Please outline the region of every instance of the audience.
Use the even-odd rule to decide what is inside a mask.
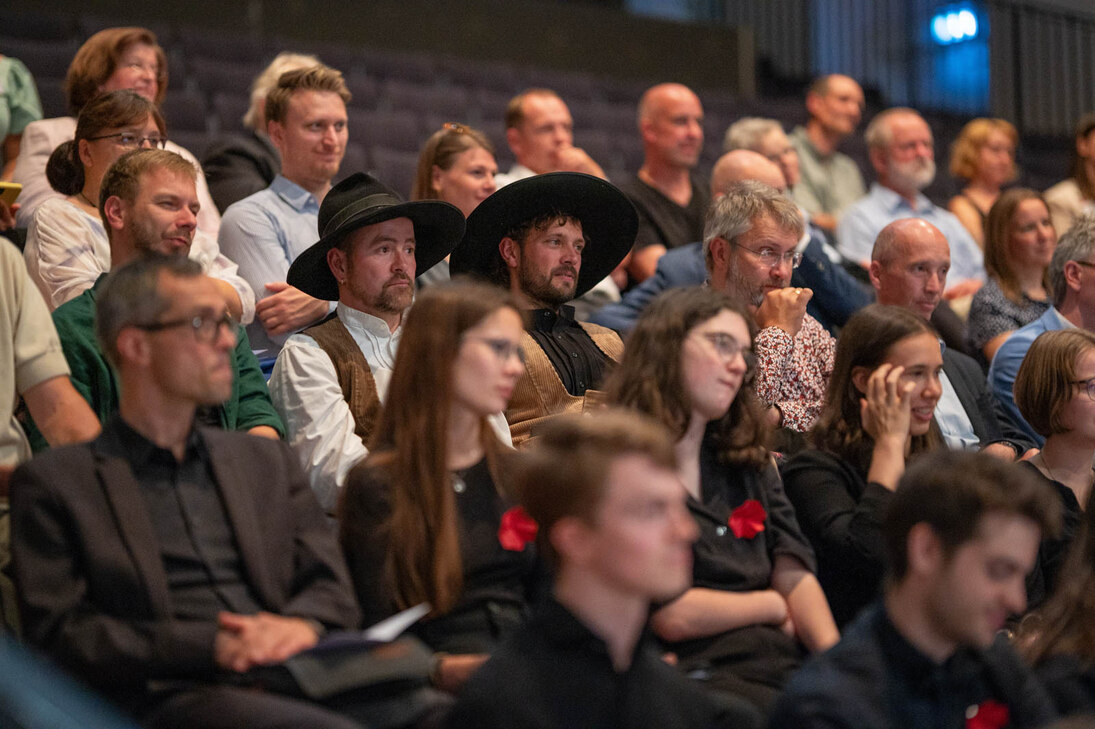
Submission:
[[[499,288],[479,283],[448,283],[425,292],[408,313],[386,402],[371,440],[369,458],[349,472],[339,506],[339,535],[366,625],[421,603],[430,604],[430,614],[411,630],[436,652],[431,678],[436,687],[454,693],[524,619],[531,591],[536,587],[535,525],[518,505],[508,483],[507,450],[486,418],[504,409],[524,368],[520,346],[523,324],[515,299]]]
[[[15,205],[0,204],[0,230],[30,223],[22,266],[14,249],[1,250],[0,320],[12,343],[9,424],[0,438],[0,529],[11,491],[15,591],[0,581],[4,623],[18,630],[12,592],[23,609],[28,643],[147,726],[1043,726],[1055,715],[1042,690],[996,635],[1019,622],[1021,646],[1050,682],[1060,709],[1095,710],[1083,611],[1089,608],[1092,533],[1080,529],[1095,480],[1095,317],[1086,280],[1095,264],[1095,116],[1077,126],[1075,175],[1046,192],[1000,189],[1015,178],[1016,128],[1002,119],[972,119],[952,147],[951,172],[965,184],[945,212],[920,193],[935,177],[932,129],[914,109],[879,113],[865,138],[878,180],[866,195],[857,164],[836,148],[856,131],[865,97],[857,81],[836,73],[814,82],[806,98],[809,121],[788,138],[778,120],[751,116],[731,124],[709,186],[699,171],[704,108],[695,93],[676,82],[647,89],[637,104],[642,166],[617,189],[573,138],[573,120],[563,99],[547,88],[530,88],[513,98],[504,118],[516,165],[498,175],[493,145],[481,131],[447,121],[424,142],[409,203],[367,173],[332,186],[347,147],[347,84],[314,57],[282,52],[253,82],[245,135],[225,135],[206,158],[223,223],[192,155],[166,139],[167,56],[145,28],[109,28],[90,37],[72,59],[64,92],[73,117],[37,120],[37,100],[25,66],[0,55],[0,176],[25,188]],[[421,644],[412,681],[314,703],[272,676],[301,678],[284,663],[339,630],[426,604],[405,645]],[[594,317],[620,332],[585,322],[631,275],[633,289]],[[333,635],[331,646],[358,662],[375,660]],[[225,432],[243,430],[276,441],[284,429],[288,447]],[[273,368],[269,392],[253,349]],[[473,272],[495,284],[447,281]]]
[[[1043,727],[1057,717],[1047,694],[999,632],[1009,614],[1022,612],[1026,605],[1023,576],[1033,567],[1040,538],[1055,533],[1059,520],[1058,505],[1048,486],[1021,470],[980,453],[945,452],[923,457],[902,479],[880,529],[889,572],[884,596],[857,620],[833,649],[809,662],[794,678],[777,703],[771,729],[865,729],[957,727],[1006,727],[1021,729]]]
[[[1083,513],[1091,499],[1095,457],[1095,420],[1090,416],[1095,407],[1095,334],[1075,328],[1045,333],[1033,342],[1018,372],[1014,387],[1016,404],[1026,420],[1045,440],[1040,451],[1022,465],[1050,483],[1059,497],[1063,510],[1063,529],[1058,537],[1043,542],[1037,566],[1028,581],[1028,602],[1035,609],[1060,583],[1061,568],[1070,545],[1079,529]]]
[[[968,297],[979,288],[985,277],[982,252],[958,219],[951,213],[935,205],[920,191],[932,183],[936,173],[933,136],[928,124],[914,109],[892,108],[880,113],[870,122],[865,133],[872,165],[877,175],[877,181],[871,185],[868,195],[846,209],[837,228],[838,247],[845,256],[867,268],[873,243],[884,226],[898,218],[917,217],[929,221],[944,234],[953,252],[954,275],[945,295],[949,299]]]
[[[497,172],[494,146],[482,132],[462,124],[449,122],[427,139],[419,158],[417,171],[410,200],[438,199],[454,205],[467,217],[485,199],[497,190],[495,179]],[[420,288],[449,279],[448,257],[444,261],[419,274],[417,283]]]
[[[746,703],[705,693],[666,662],[645,627],[651,606],[674,598],[690,585],[690,545],[698,536],[675,471],[677,463],[668,435],[656,424],[632,412],[606,411],[593,418],[564,415],[546,426],[517,475],[516,490],[539,529],[539,543],[554,566],[553,592],[519,630],[470,681],[450,717],[449,727],[487,729],[506,727],[663,727],[669,729],[731,727],[745,729],[762,725]]]
[[[985,230],[990,210],[1000,195],[1002,186],[1016,179],[1015,152],[1018,141],[1018,133],[1012,124],[1002,119],[977,118],[966,124],[951,146],[950,174],[967,185],[948,202],[948,210],[956,216],[980,247],[985,250]]]
[[[620,184],[639,213],[639,228],[628,272],[633,280],[641,282],[653,274],[658,260],[666,251],[701,239],[705,213],[710,202],[710,192],[706,180],[695,170],[702,150],[704,138],[702,103],[688,87],[675,83],[663,83],[648,89],[639,100],[638,122],[644,153],[644,162],[635,176]]]
[[[799,157],[802,179],[794,188],[794,198],[813,218],[818,225],[833,232],[845,208],[865,195],[865,188],[861,172],[855,161],[837,150],[840,143],[855,132],[864,112],[864,96],[859,84],[852,78],[839,74],[832,74],[816,79],[808,90],[805,104],[810,117],[806,125],[797,127],[792,131],[791,138]]]
[[[783,469],[784,484],[800,523],[818,558],[818,578],[830,602],[837,625],[843,627],[880,594],[884,568],[882,518],[910,458],[943,446],[933,415],[942,392],[938,376],[943,366],[938,336],[926,319],[904,308],[875,304],[853,315],[841,334],[824,406],[809,437],[816,449],[799,452]]]
[[[984,286],[974,295],[969,314],[968,343],[985,365],[991,362],[997,350],[1015,330],[1035,320],[1050,307],[1048,270],[1058,240],[1044,198],[1035,191],[1023,188],[1014,188],[1002,193],[988,214],[985,241],[985,264],[988,277]]]
[[[1045,198],[1051,214],[1053,225],[1059,235],[1063,235],[1081,215],[1090,211],[1095,203],[1095,113],[1087,113],[1077,123],[1074,136],[1073,163],[1072,176],[1054,185],[1045,191]]]
[[[53,189],[68,196],[44,198],[31,218],[24,254],[28,270],[51,310],[76,297],[93,285],[96,279],[111,267],[110,247],[101,214],[100,189],[103,177],[112,163],[129,150],[146,147],[163,149],[166,142],[164,120],[152,102],[133,91],[121,89],[96,95],[81,109],[72,140],[60,143],[50,156],[45,172]],[[233,316],[244,321],[254,315],[254,295],[249,285],[238,274],[236,265],[220,253],[214,238],[195,231],[189,255],[200,263],[208,274],[222,281],[218,285]]]
[[[730,186],[724,196],[714,202],[708,214],[704,234],[704,255],[710,286],[745,302],[759,332],[754,340],[757,358],[756,391],[776,425],[799,433],[808,431],[818,414],[832,368],[835,339],[805,310],[813,293],[808,289],[788,286],[793,270],[800,265],[803,255],[796,250],[805,226],[796,206],[780,192],[762,183],[746,181]]]
[[[807,650],[817,652],[829,648],[839,638],[826,599],[814,574],[814,554],[800,530],[765,442],[769,430],[764,411],[749,385],[753,372],[751,316],[726,294],[709,288],[678,288],[657,298],[642,316],[628,339],[628,350],[608,385],[610,401],[654,417],[674,435],[678,476],[688,497],[686,505],[699,526],[699,537],[693,548],[692,588],[653,613],[652,628],[665,641],[686,674],[703,674],[703,682],[712,689],[744,697],[765,714]]]
[[[269,382],[272,399],[286,424],[288,441],[294,449],[323,508],[333,514],[347,472],[365,456],[391,381],[404,313],[413,301],[413,282],[418,266],[426,269],[440,261],[457,244],[464,229],[464,218],[454,206],[438,201],[404,202],[395,192],[371,176],[359,172],[338,183],[325,196],[317,217],[321,239],[302,253],[288,270],[288,283],[310,297],[335,302],[334,316],[289,338],[278,357]]]
[[[250,90],[250,104],[242,120],[244,127],[248,130],[245,134],[230,133],[216,139],[208,146],[201,162],[212,197],[222,215],[230,205],[269,187],[281,169],[280,152],[271,142],[267,132],[265,109],[267,96],[283,74],[290,71],[322,65],[315,56],[286,52],[282,52],[255,78]]]
[[[1044,332],[1076,327],[1095,332],[1095,261],[1091,260],[1095,251],[1095,214],[1089,213],[1078,218],[1074,226],[1060,237],[1047,271],[1052,304],[1040,317],[1017,330],[1000,345],[995,354],[988,373],[988,381],[1005,413],[1014,425],[1040,446],[1044,439],[1023,417],[1016,405],[1013,393],[1013,385],[1020,366],[1033,341]]]
[[[256,318],[248,327],[248,335],[259,357],[271,363],[290,334],[317,322],[330,313],[329,302],[309,296],[284,281],[290,264],[315,241],[319,208],[341,164],[348,137],[346,104],[351,98],[340,72],[325,66],[313,66],[283,73],[268,94],[264,107],[270,140],[281,155],[281,171],[270,186],[232,205],[224,215],[218,239],[221,248],[239,264],[240,273],[256,293]]]
[[[521,345],[526,357],[526,372],[519,380],[506,413],[514,445],[520,445],[533,436],[544,421],[563,412],[583,412],[602,400],[601,388],[607,369],[623,353],[623,343],[615,332],[597,325],[576,321],[569,302],[585,293],[617,266],[633,244],[637,223],[634,208],[619,190],[604,180],[577,173],[561,172],[525,178],[500,189],[480,204],[468,218],[464,239],[453,252],[449,263],[453,274],[472,273],[510,290],[523,310],[529,312]]]
[[[198,202],[195,184],[196,170],[191,162],[172,152],[146,149],[127,152],[105,172],[100,192],[103,223],[107,232],[112,270],[132,260],[154,254],[187,257],[195,231]],[[76,387],[104,424],[115,414],[121,398],[121,384],[94,334],[100,291],[110,276],[103,272],[88,290],[54,310],[53,318]],[[228,398],[213,407],[199,409],[197,418],[203,424],[277,439],[285,429],[272,404],[256,360],[241,327],[232,319],[228,325],[236,332],[231,364],[232,386]],[[27,428],[36,452],[46,446],[30,421]],[[223,297],[223,282],[207,277],[209,285]],[[184,327],[193,321],[176,321],[171,326]]]

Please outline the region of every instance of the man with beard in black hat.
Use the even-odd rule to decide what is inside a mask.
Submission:
[[[619,264],[633,245],[638,225],[636,211],[624,194],[605,180],[579,173],[560,172],[540,175],[511,183],[482,202],[468,218],[466,235],[449,260],[452,274],[475,273],[509,289],[530,312],[523,343],[527,371],[519,381],[505,414],[515,446],[533,436],[540,421],[563,412],[582,412],[595,399],[593,393],[600,387],[609,362],[619,359],[624,347],[618,335],[609,329],[575,320],[569,301],[585,293]]]
[[[298,257],[289,269],[287,283],[318,299],[339,301],[333,316],[289,338],[277,359],[269,384],[273,402],[287,424],[287,440],[299,456],[322,507],[333,514],[339,489],[349,469],[367,455],[367,442],[391,377],[404,312],[413,301],[415,275],[442,260],[460,239],[464,229],[464,215],[454,206],[437,200],[403,202],[395,192],[371,176],[359,172],[338,184],[325,197],[317,217],[321,239]]]

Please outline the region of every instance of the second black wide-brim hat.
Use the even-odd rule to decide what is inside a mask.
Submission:
[[[331,188],[321,204],[318,219],[319,241],[301,253],[291,265],[286,279],[289,284],[314,297],[325,300],[339,299],[338,284],[327,263],[327,253],[349,233],[364,226],[404,217],[409,218],[414,225],[416,245],[415,255],[416,273],[423,273],[447,256],[460,241],[464,232],[465,220],[460,210],[451,204],[439,200],[405,201],[396,193],[371,175],[357,172]]]
[[[574,298],[585,293],[614,270],[632,248],[638,228],[637,211],[624,193],[607,181],[587,174],[568,172],[556,172],[532,176],[506,185],[479,204],[468,218],[464,238],[450,256],[450,271],[453,276],[470,272],[493,280],[500,264],[499,242],[514,228],[543,214],[558,213],[572,216],[581,221],[585,244]]]

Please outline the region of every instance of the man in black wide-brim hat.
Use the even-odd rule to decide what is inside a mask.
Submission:
[[[618,189],[602,179],[579,173],[562,172],[539,175],[509,184],[482,202],[469,216],[464,239],[449,258],[451,274],[475,273],[511,290],[530,312],[523,343],[527,371],[517,385],[506,413],[515,446],[535,435],[536,426],[546,418],[565,412],[581,412],[595,400],[609,361],[617,361],[624,348],[618,334],[606,328],[576,321],[568,302],[589,290],[621,262],[633,245],[638,223],[634,207]]]
[[[464,215],[454,206],[437,200],[404,202],[396,193],[368,174],[358,173],[337,184],[324,199],[317,218],[321,239],[298,256],[288,271],[287,282],[315,298],[338,301],[334,316],[289,338],[278,357],[269,384],[271,396],[287,427],[287,440],[300,457],[321,505],[331,514],[336,504],[338,491],[348,470],[367,455],[366,445],[390,380],[404,312],[413,302],[415,276],[445,258],[464,232]]]

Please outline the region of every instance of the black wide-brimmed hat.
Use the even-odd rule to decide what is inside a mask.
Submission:
[[[638,219],[634,206],[620,190],[605,180],[586,174],[570,172],[556,172],[538,175],[513,182],[498,190],[478,205],[468,218],[464,239],[450,255],[450,271],[452,275],[471,273],[502,283],[496,276],[504,266],[499,249],[500,241],[514,228],[539,216],[555,212],[571,216],[581,221],[586,246],[583,251],[575,297],[581,296],[612,272],[632,248],[638,228]]]
[[[405,202],[396,193],[374,177],[364,173],[356,173],[332,187],[324,199],[318,215],[319,241],[300,254],[290,267],[286,279],[289,284],[314,297],[325,300],[339,299],[338,284],[327,263],[327,253],[349,233],[364,226],[404,217],[413,221],[416,241],[415,257],[417,273],[423,273],[447,256],[461,239],[465,225],[464,217],[460,210],[451,204],[437,200]]]

